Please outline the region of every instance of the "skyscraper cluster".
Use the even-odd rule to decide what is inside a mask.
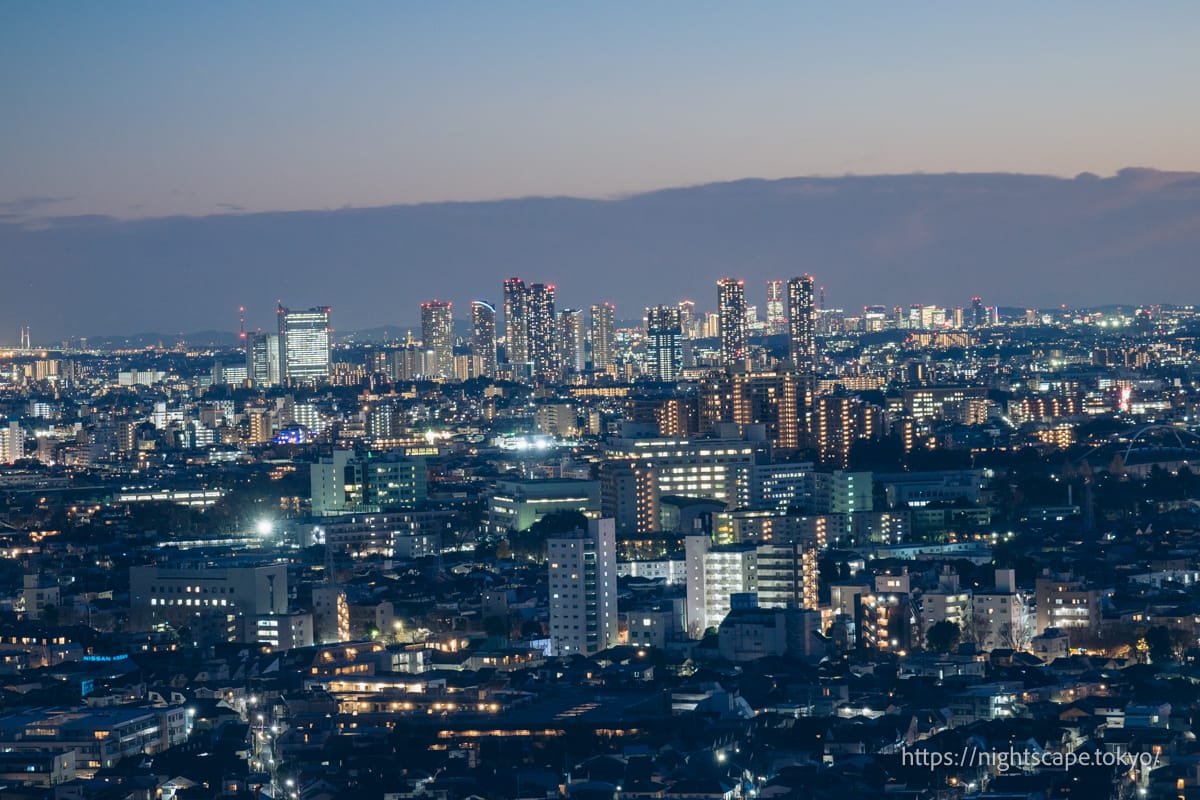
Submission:
[[[558,378],[561,370],[560,343],[556,335],[555,288],[553,284],[536,283],[528,284],[518,278],[509,278],[504,284],[505,332],[506,353],[508,362],[518,374],[540,380],[553,380]]]
[[[786,283],[786,307],[783,280],[772,280],[767,282],[767,331],[771,333],[787,331],[789,358],[793,366],[801,372],[810,373],[815,370],[817,358],[816,333],[817,310],[815,305],[814,279],[808,274],[790,280]],[[740,368],[745,365],[750,324],[749,309],[746,302],[744,281],[732,278],[723,278],[718,283],[718,328],[721,362],[726,368]]]

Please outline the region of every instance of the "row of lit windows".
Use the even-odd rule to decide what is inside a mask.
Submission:
[[[152,592],[161,591],[168,594],[189,593],[202,594],[209,594],[211,590],[207,587],[195,586],[176,587],[178,586],[165,586],[159,587],[151,585],[150,590]],[[217,594],[236,594],[236,587],[213,587],[210,593]]]
[[[207,598],[172,598],[168,599],[164,598],[150,598],[150,606],[219,606],[223,607],[229,605],[229,601],[225,598],[215,598],[211,599]]]

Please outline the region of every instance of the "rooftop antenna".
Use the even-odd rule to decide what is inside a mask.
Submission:
[[[821,286],[819,289],[819,293],[820,307],[822,311],[826,310],[825,286]]]
[[[240,340],[244,342],[247,336],[245,326],[245,310],[244,306],[239,306],[239,311],[240,331],[239,336]]]

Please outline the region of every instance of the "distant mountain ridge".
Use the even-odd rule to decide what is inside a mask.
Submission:
[[[853,310],[872,303],[964,305],[976,294],[990,305],[1037,306],[1195,302],[1200,296],[1200,174],[1128,169],[1108,178],[1085,174],[1072,179],[1020,174],[929,174],[739,180],[600,200],[550,197],[337,210],[172,217],[124,221],[95,216],[29,221],[0,218],[0,270],[7,281],[0,295],[0,343],[15,343],[18,326],[30,324],[37,342],[52,342],[70,335],[156,330],[236,329],[238,305],[247,306],[247,327],[272,327],[276,299],[292,307],[331,304],[336,330],[376,328],[393,319],[418,319],[418,303],[436,298],[454,301],[458,320],[466,319],[471,298],[501,301],[501,281],[510,276],[557,284],[559,307],[583,307],[605,300],[615,302],[621,318],[637,318],[645,305],[693,298],[701,310],[714,308],[716,278],[729,275],[746,279],[749,303],[765,306],[765,280],[811,272],[825,288],[828,305]]]

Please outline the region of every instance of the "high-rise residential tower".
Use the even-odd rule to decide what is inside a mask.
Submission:
[[[425,353],[432,353],[432,363],[426,363],[426,369],[430,376],[449,378],[454,376],[454,335],[452,309],[452,303],[434,300],[421,305],[422,345]]]
[[[682,335],[679,309],[675,307],[661,305],[647,309],[646,366],[646,374],[655,380],[672,382],[677,378],[682,365],[681,339]]]
[[[789,357],[795,367],[800,371],[810,373],[815,370],[817,358],[816,343],[816,309],[814,301],[814,279],[808,274],[788,281],[788,307]]]
[[[540,380],[553,380],[559,377],[558,349],[556,336],[555,287],[551,284],[534,283],[528,287],[527,320],[527,344],[534,377]]]
[[[558,353],[564,375],[576,375],[584,372],[586,366],[585,349],[586,334],[583,311],[579,309],[563,309],[557,316]]]
[[[497,365],[496,328],[496,308],[491,304],[477,299],[471,305],[473,330],[471,344],[472,355],[480,359],[482,376],[492,378],[496,377]]]
[[[331,371],[330,306],[316,307],[295,312],[279,304],[278,313],[279,346],[281,354],[281,381],[289,383],[304,383],[327,379]]]
[[[729,367],[743,363],[747,355],[747,325],[744,281],[731,278],[724,278],[718,281],[718,298],[719,330],[722,366]]]
[[[530,360],[528,333],[528,311],[529,301],[528,290],[523,281],[517,278],[510,278],[505,281],[503,287],[506,357],[508,363],[514,365],[527,364]]]
[[[612,351],[613,340],[615,307],[610,303],[605,302],[591,306],[591,322],[590,329],[591,351],[591,369],[596,372],[605,372],[613,362]]]
[[[781,333],[785,331],[787,326],[787,319],[785,312],[784,282],[780,280],[768,280],[767,285],[766,322],[770,333]]]

